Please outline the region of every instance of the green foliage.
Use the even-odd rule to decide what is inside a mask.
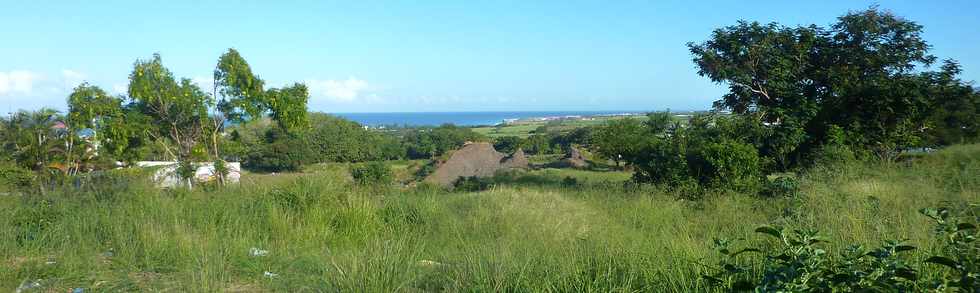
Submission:
[[[252,72],[251,68],[237,50],[230,49],[219,58],[218,63],[214,72],[215,90],[220,93],[222,98],[217,105],[219,110],[231,121],[241,123],[258,119],[267,114],[282,128],[288,132],[300,132],[305,131],[308,125],[307,108],[309,97],[308,89],[304,84],[296,83],[290,86],[279,88],[264,89],[265,82]]]
[[[692,180],[688,164],[688,158],[685,144],[678,139],[674,140],[653,139],[642,147],[641,151],[631,158],[631,164],[635,167],[634,180],[638,182],[649,182],[672,188],[682,186],[687,181]]]
[[[482,191],[490,189],[494,186],[494,181],[490,178],[486,178],[474,176],[467,177],[462,177],[457,180],[453,183],[453,191],[470,192],[475,192]]]
[[[932,281],[930,285],[939,291],[955,289],[965,292],[980,290],[980,246],[977,241],[980,237],[980,231],[977,226],[980,221],[980,206],[972,205],[963,210],[957,211],[946,208],[932,209],[921,209],[920,213],[934,220],[936,224],[936,235],[940,240],[942,244],[938,255],[930,256],[925,262],[945,267],[944,271],[937,279]]]
[[[308,88],[304,84],[296,83],[291,86],[276,89],[276,88],[268,90],[265,94],[272,119],[278,123],[278,125],[288,132],[296,132],[306,130],[309,124],[307,105],[309,98]]]
[[[799,182],[795,177],[781,176],[770,179],[766,179],[764,188],[761,193],[764,196],[773,198],[778,197],[794,197],[800,195],[800,189]]]
[[[919,144],[925,138],[929,115],[935,122],[931,131],[939,141],[975,135],[976,108],[966,105],[975,105],[975,96],[970,86],[954,77],[960,72],[956,64],[949,61],[940,73],[920,70],[936,59],[927,53],[929,46],[922,38],[922,26],[873,7],[867,10],[848,13],[829,27],[810,26],[788,27],[773,23],[768,25],[746,22],[715,30],[710,39],[704,43],[688,45],[701,75],[729,86],[729,93],[716,103],[716,107],[728,109],[739,115],[755,115],[760,125],[766,125],[766,130],[761,137],[760,154],[772,158],[777,167],[783,170],[799,163],[800,154],[813,149],[825,141],[827,126],[839,125],[849,134],[848,146],[873,152],[880,160],[894,160],[902,149]],[[962,111],[948,111],[955,107]]]
[[[525,139],[520,146],[527,154],[534,155],[538,155],[553,154],[560,153],[561,149],[552,144],[552,137],[548,135],[540,134],[535,134],[537,135],[532,135]]]
[[[307,164],[313,161],[314,154],[311,150],[306,140],[295,135],[284,133],[274,129],[270,129],[267,133],[266,138],[264,143],[251,147],[246,157],[244,158],[243,167],[258,172],[292,172],[299,171],[303,165]]]
[[[265,101],[264,80],[253,74],[252,69],[236,49],[230,49],[219,58],[214,74],[215,87],[223,98],[218,103],[218,108],[230,121],[241,123],[255,119],[261,118],[266,111],[268,106]]]
[[[439,156],[451,150],[457,149],[462,146],[468,141],[486,141],[486,137],[475,132],[470,128],[460,127],[450,124],[446,124],[435,128],[422,128],[410,130],[403,137],[403,141],[407,149],[407,156],[411,159],[427,159]]]
[[[29,170],[18,166],[12,163],[0,161],[0,191],[4,192],[19,191],[26,191],[31,189],[35,183],[34,174]]]
[[[386,163],[377,161],[367,163],[352,165],[349,171],[355,182],[361,185],[368,185],[383,186],[390,185],[393,180],[393,173],[390,167]]]
[[[729,140],[723,140],[719,142],[710,143],[700,148],[698,152],[692,153],[696,156],[689,161],[688,165],[693,175],[702,185],[711,187],[747,191],[755,190],[758,186],[761,178],[760,164],[757,150],[752,146],[747,144]]]
[[[366,129],[361,125],[352,121],[322,113],[313,113],[310,115],[311,121],[311,129],[305,136],[316,155],[316,162],[357,162],[398,159],[405,157],[405,151],[401,143],[394,137],[378,132]]]
[[[130,76],[129,95],[138,111],[150,119],[149,127],[146,131],[154,140],[162,145],[169,156],[183,166],[189,166],[195,151],[204,136],[204,126],[209,118],[208,109],[214,102],[211,96],[205,93],[189,79],[185,78],[177,81],[173,75],[163,64],[159,54],[155,54],[151,60],[137,60]],[[192,175],[192,172],[179,172],[180,176]],[[181,177],[186,179],[191,177]]]
[[[508,154],[514,152],[518,149],[521,148],[524,143],[524,139],[520,137],[514,136],[502,136],[494,139],[493,144],[495,149],[500,152]]]
[[[970,293],[979,286],[977,261],[980,250],[975,243],[978,233],[975,219],[967,220],[951,216],[949,208],[925,209],[919,211],[937,222],[936,236],[943,243],[940,251],[946,255],[928,257],[921,264],[905,255],[917,248],[899,241],[885,241],[879,248],[867,249],[859,245],[850,245],[836,256],[829,254],[824,247],[827,241],[814,230],[789,230],[779,226],[761,226],[754,231],[769,236],[776,240],[773,248],[749,248],[735,249],[730,240],[715,239],[716,249],[723,257],[717,266],[714,274],[704,276],[705,280],[714,285],[737,291],[788,292],[829,292],[845,291],[900,292],[934,290],[938,291],[957,290]],[[749,257],[754,254],[763,254],[762,279],[755,275],[752,267],[739,260]],[[950,270],[939,274],[929,274],[927,264],[945,267]]]
[[[646,126],[641,122],[635,119],[629,118],[624,119],[610,120],[604,125],[597,127],[593,133],[592,141],[595,153],[604,158],[615,161],[618,166],[621,161],[628,161],[638,154],[639,149],[650,134]]]

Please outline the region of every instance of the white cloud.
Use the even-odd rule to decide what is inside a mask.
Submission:
[[[41,79],[41,75],[29,71],[21,70],[13,70],[15,71],[4,72],[0,72],[0,95],[4,95],[16,93],[24,95],[29,94],[33,91],[36,82]]]
[[[213,78],[209,77],[196,76],[191,79],[193,83],[197,84],[201,89],[201,90],[205,92],[210,93],[213,91]]]
[[[306,80],[305,82],[314,97],[322,97],[335,102],[351,103],[362,97],[364,92],[372,89],[368,82],[354,77],[350,77],[345,80]],[[368,97],[374,100],[380,99],[376,95]]]
[[[61,72],[64,85],[66,91],[70,91],[83,82],[85,81],[86,75],[76,71],[68,69],[63,69]]]

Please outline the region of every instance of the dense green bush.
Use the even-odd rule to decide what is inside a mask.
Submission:
[[[262,172],[286,172],[299,171],[303,165],[313,161],[313,154],[306,143],[303,139],[291,136],[283,136],[285,137],[275,138],[272,142],[255,146],[250,150],[243,163],[243,167],[253,171]]]
[[[386,185],[391,183],[393,179],[393,173],[389,166],[383,162],[374,161],[363,164],[352,165],[349,171],[355,182],[362,185]]]
[[[30,188],[34,185],[35,179],[34,173],[29,170],[19,167],[12,163],[6,163],[0,162],[0,192],[22,191]]]
[[[694,158],[688,161],[692,173],[702,185],[719,188],[724,188],[736,190],[753,190],[757,188],[761,179],[760,162],[757,149],[750,145],[730,140],[723,140],[719,142],[710,143],[700,148],[698,152],[694,153]]]
[[[466,127],[460,127],[450,124],[446,124],[441,126],[433,128],[421,128],[413,129],[405,133],[403,137],[403,142],[406,148],[408,158],[415,159],[429,159],[460,147],[469,141],[487,141],[486,137]]]
[[[322,113],[314,113],[310,115],[311,121],[311,130],[303,137],[308,141],[317,163],[328,162],[357,162],[399,159],[405,157],[405,149],[397,138],[375,131],[368,129],[356,122]]]
[[[515,152],[518,148],[522,148],[525,141],[526,140],[516,136],[505,136],[494,139],[493,144],[495,149],[500,152],[509,154]]]
[[[686,152],[684,146],[674,141],[655,139],[646,144],[636,155],[630,158],[631,163],[635,168],[633,179],[638,182],[649,182],[672,188],[681,185],[682,182],[687,181],[691,178],[689,171]]]

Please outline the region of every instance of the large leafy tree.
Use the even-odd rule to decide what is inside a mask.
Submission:
[[[269,115],[280,127],[288,132],[294,132],[302,130],[308,126],[307,107],[309,96],[308,90],[305,85],[298,83],[285,87],[267,89],[263,88],[266,82],[253,73],[250,66],[237,50],[231,48],[219,58],[214,74],[215,90],[222,97],[217,105],[220,112],[233,122],[244,123]]]
[[[638,120],[630,118],[625,118],[610,121],[596,129],[591,140],[596,154],[604,158],[612,160],[619,166],[621,161],[626,161],[631,162],[638,152],[647,141],[651,133],[646,125]]]
[[[94,159],[98,148],[107,144],[128,144],[129,140],[128,134],[120,137],[118,131],[104,131],[113,127],[118,128],[122,125],[126,124],[122,97],[113,97],[100,88],[87,83],[83,83],[75,88],[68,98],[68,112],[66,122],[67,128],[70,132],[65,141],[67,155],[65,160],[68,168],[78,173],[83,161]],[[87,140],[78,140],[80,135],[86,135]],[[103,132],[108,132],[108,136],[103,139],[105,135]],[[85,146],[85,142],[92,143]]]
[[[218,63],[214,71],[214,83],[216,95],[221,97],[217,104],[220,111],[231,121],[239,123],[262,117],[268,107],[264,97],[265,92],[264,87],[265,82],[253,73],[250,66],[237,50],[231,49],[219,57]]]
[[[867,10],[848,13],[829,27],[808,26],[796,27],[745,22],[716,30],[708,41],[688,44],[700,74],[729,87],[729,92],[715,104],[719,108],[728,109],[739,115],[752,114],[768,127],[768,135],[757,145],[764,154],[787,166],[789,157],[811,148],[823,140],[827,130],[834,126],[843,127],[849,135],[850,143],[878,154],[883,159],[894,158],[898,150],[919,142],[931,107],[936,99],[933,95],[937,82],[916,72],[933,63],[935,57],[928,54],[929,46],[922,37],[922,26],[874,7]]]
[[[189,79],[176,80],[173,75],[163,64],[159,54],[155,54],[151,60],[137,60],[130,76],[129,95],[138,111],[149,117],[154,127],[146,132],[165,149],[166,153],[178,162],[178,174],[189,180],[193,173],[191,161],[194,150],[199,144],[204,133],[204,128],[209,118],[208,109],[213,103],[212,97],[203,91]]]
[[[293,85],[281,88],[275,88],[268,90],[265,95],[271,118],[284,130],[289,133],[295,133],[306,129],[309,124],[308,117],[307,105],[309,98],[308,88],[304,84],[298,83],[294,83]]]

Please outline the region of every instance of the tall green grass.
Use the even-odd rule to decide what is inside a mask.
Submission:
[[[11,291],[26,280],[40,280],[44,291],[66,291],[70,288],[85,288],[91,291],[370,291],[532,291],[583,292],[636,291],[679,292],[712,290],[700,278],[718,260],[711,247],[716,237],[762,239],[750,232],[761,224],[819,228],[831,241],[831,249],[855,243],[873,245],[887,239],[907,239],[922,249],[912,257],[924,257],[933,245],[930,221],[916,213],[919,208],[977,203],[980,193],[980,145],[956,146],[912,161],[888,165],[860,164],[829,166],[803,174],[800,197],[763,199],[753,195],[716,192],[699,201],[681,200],[676,194],[624,185],[630,174],[548,169],[511,176],[490,190],[471,193],[454,193],[425,186],[415,188],[356,186],[340,167],[323,167],[313,174],[251,177],[240,185],[213,191],[159,191],[139,182],[111,191],[53,193],[45,197],[0,197],[0,291]],[[251,256],[252,247],[269,251],[266,256]],[[565,177],[575,178],[575,185],[561,183]]]

